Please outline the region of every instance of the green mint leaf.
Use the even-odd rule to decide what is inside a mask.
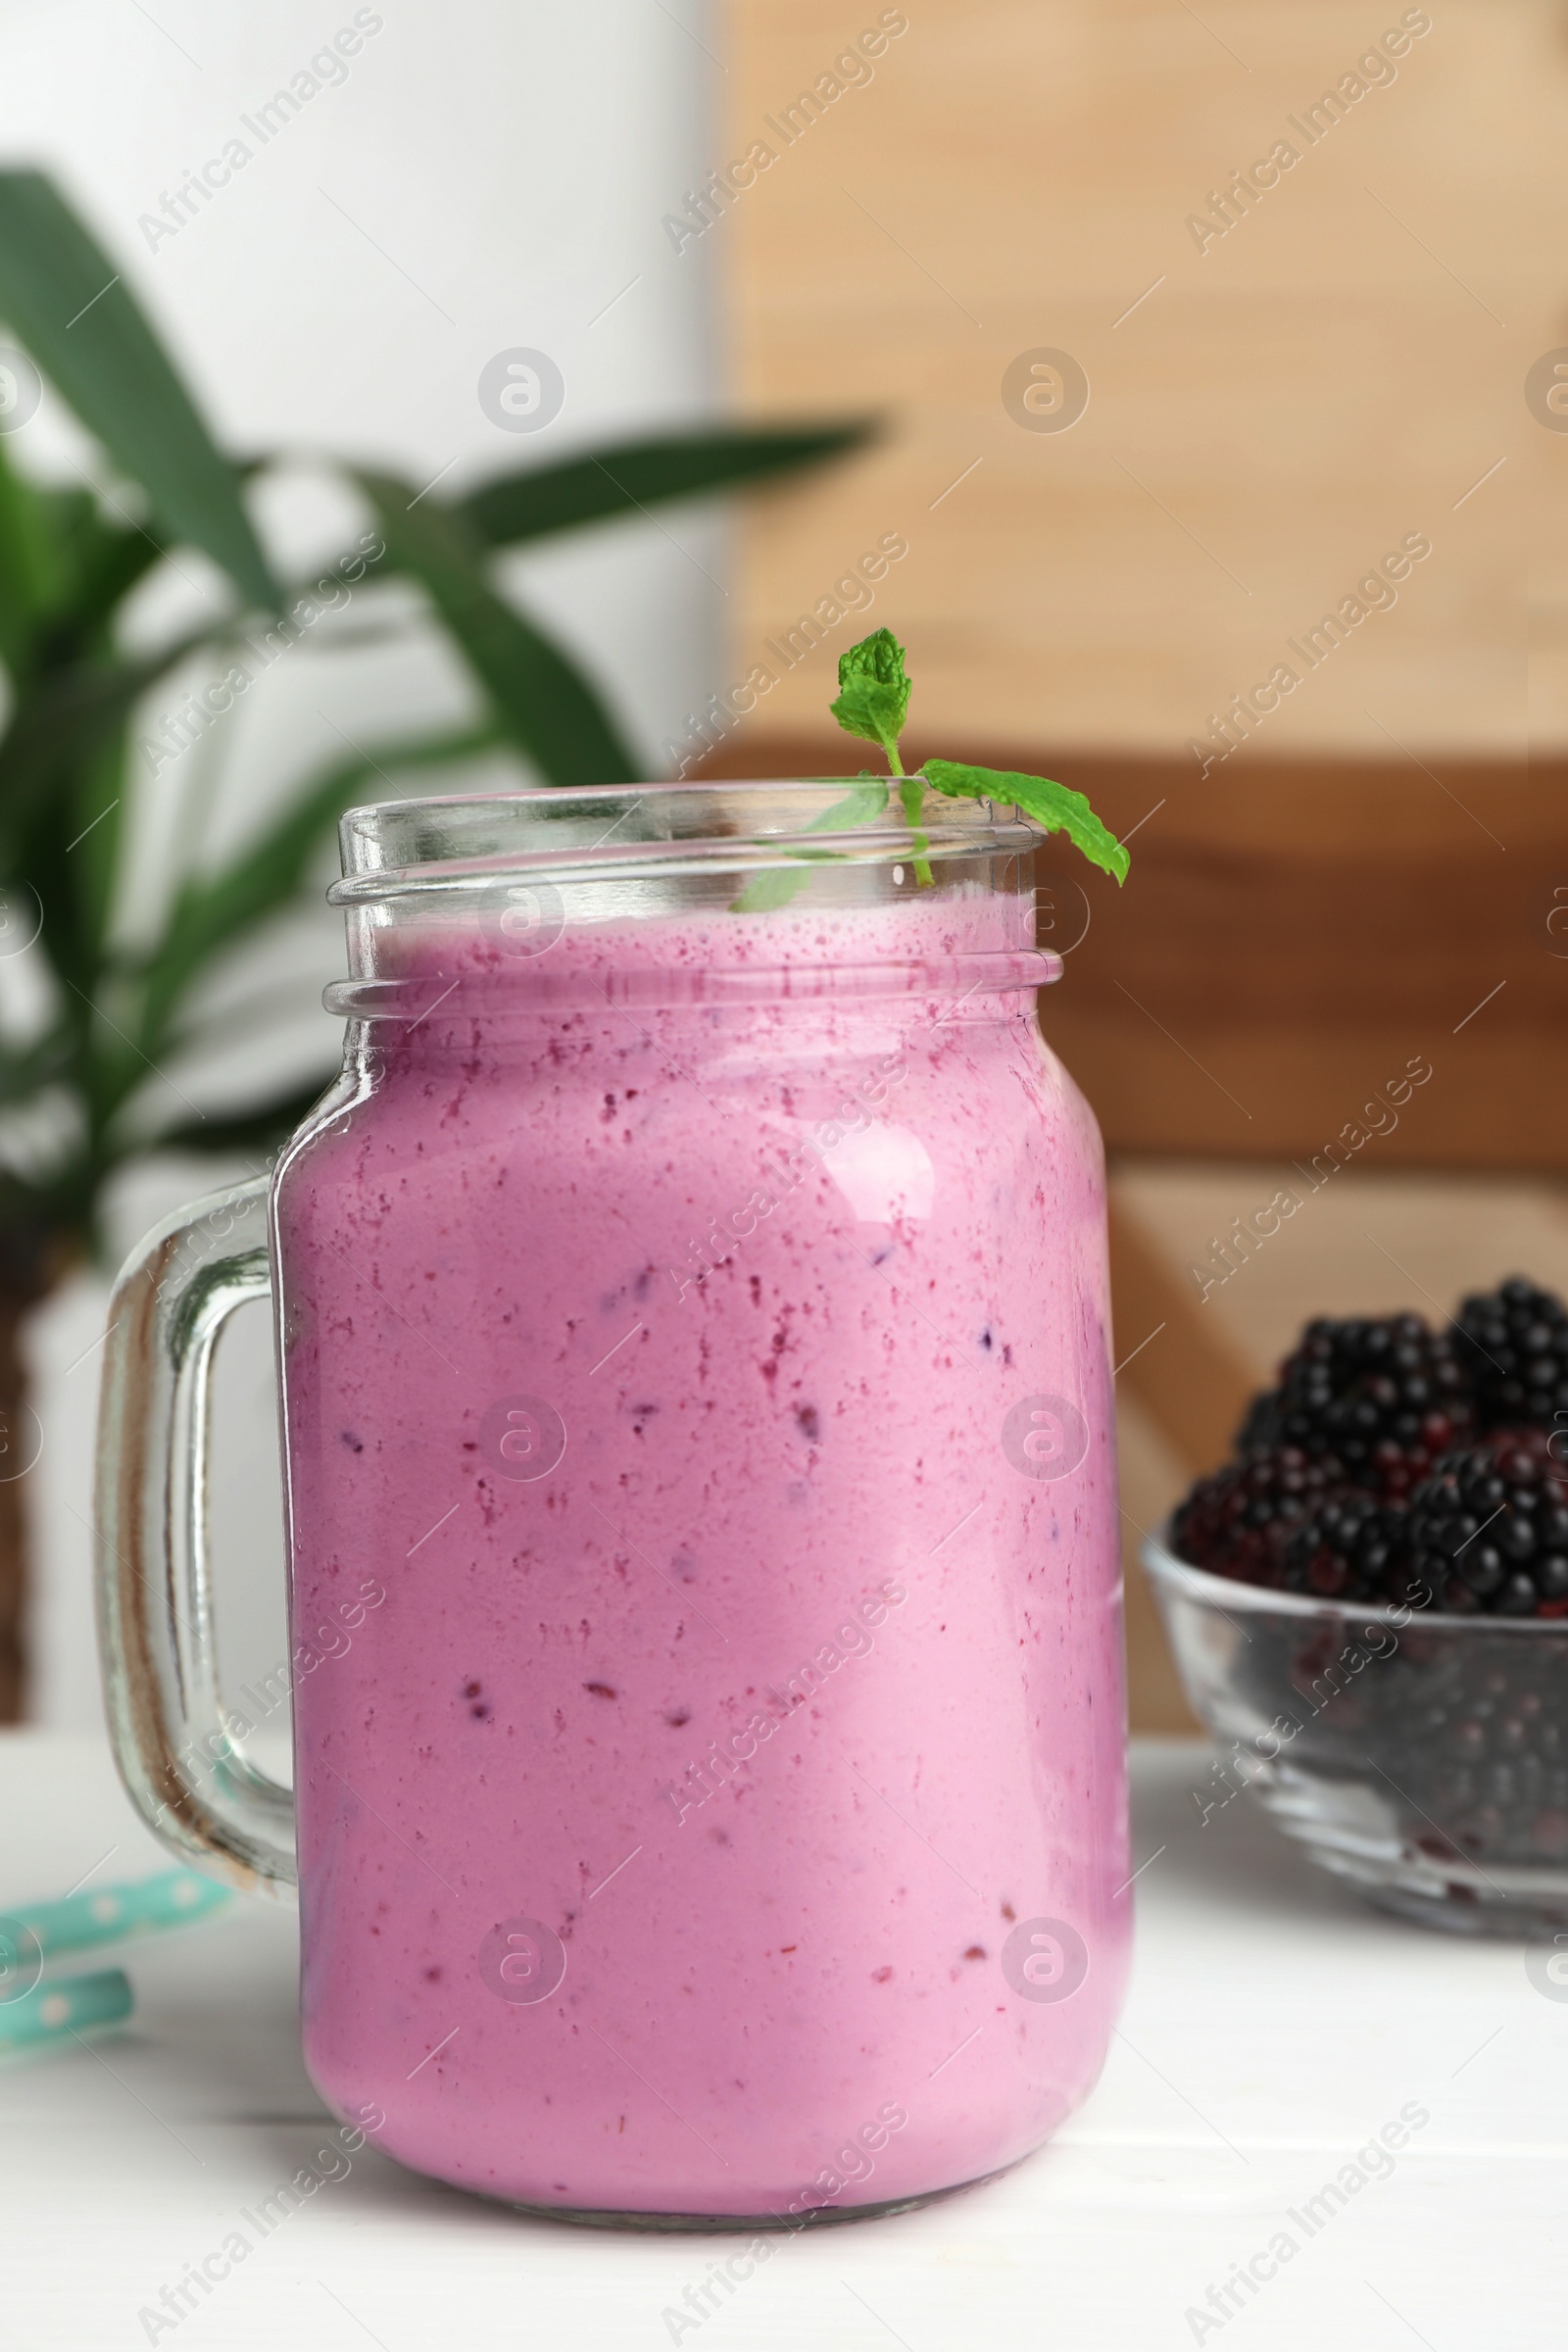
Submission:
[[[829,708],[842,729],[877,744],[884,750],[895,774],[903,774],[897,744],[906,720],[912,686],[905,670],[905,650],[888,629],[882,627],[842,655],[838,666],[840,693]]]
[[[838,832],[873,821],[887,807],[890,788],[885,781],[870,777],[820,813],[803,829],[807,832]],[[796,869],[780,868],[760,872],[751,877],[730,906],[730,912],[768,911],[788,904],[809,879],[809,862]],[[789,855],[810,862],[833,859],[837,854],[824,851],[790,851]]]
[[[1089,860],[1114,875],[1120,885],[1130,864],[1129,853],[1095,814],[1085,795],[1054,781],[1022,773],[929,759],[921,769],[932,788],[950,797],[983,798],[1019,807],[1047,832],[1062,831]]]

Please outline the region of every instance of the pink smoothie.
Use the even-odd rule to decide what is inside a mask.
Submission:
[[[1120,1603],[1101,1149],[1091,1113],[1038,1035],[1031,994],[812,995],[833,970],[1018,945],[1016,905],[981,894],[830,914],[665,916],[572,930],[531,963],[475,930],[397,934],[402,968],[430,975],[430,1013],[350,1033],[372,1056],[359,1102],[306,1132],[280,1169],[276,1207],[296,1644],[314,1644],[296,1698],[305,2046],[314,2081],[336,2110],[384,2109],[379,2144],[417,2169],[498,2198],[584,2212],[760,2217],[885,2204],[988,2176],[1042,2141],[1093,2085],[1122,1988],[1128,1922]],[[790,1002],[658,1004],[653,968],[703,978],[749,964],[796,974]]]

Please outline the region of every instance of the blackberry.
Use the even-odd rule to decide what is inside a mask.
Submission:
[[[1465,1298],[1458,1320],[1458,1352],[1471,1380],[1482,1428],[1529,1423],[1568,1431],[1568,1308],[1554,1294],[1538,1288],[1522,1277],[1512,1277],[1495,1292]],[[1558,1452],[1568,1452],[1567,1438]]]
[[[1410,1563],[1415,1576],[1432,1587],[1441,1611],[1555,1618],[1568,1615],[1568,1467],[1553,1459],[1547,1433],[1541,1429],[1495,1430],[1478,1443],[1446,1454],[1412,1493],[1409,1505]]]
[[[1446,1335],[1433,1333],[1419,1315],[1406,1313],[1387,1318],[1316,1319],[1306,1326],[1295,1351],[1281,1364],[1279,1386],[1255,1400],[1238,1438],[1239,1449],[1293,1446],[1312,1456],[1336,1456],[1348,1480],[1393,1500],[1402,1496],[1444,1451],[1468,1435],[1474,1422],[1466,1375]]]
[[[1310,1457],[1297,1447],[1284,1446],[1235,1462],[1197,1482],[1173,1517],[1173,1535],[1176,1553],[1192,1564],[1244,1582],[1284,1590],[1284,1554],[1294,1528],[1343,1487],[1340,1463],[1331,1456]]]
[[[1285,1589],[1316,1597],[1377,1604],[1430,1605],[1434,1594],[1415,1575],[1410,1551],[1407,1514],[1402,1505],[1379,1502],[1368,1494],[1351,1492],[1332,1497],[1291,1529],[1283,1555]]]

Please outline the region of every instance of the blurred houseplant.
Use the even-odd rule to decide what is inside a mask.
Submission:
[[[137,794],[150,768],[135,747],[137,707],[163,677],[206,655],[216,681],[240,642],[240,625],[292,642],[317,614],[306,585],[279,582],[243,505],[244,480],[272,460],[239,467],[219,452],[166,354],[109,258],[44,175],[0,172],[0,318],[28,357],[0,351],[0,659],[8,688],[0,746],[0,955],[29,968],[35,1010],[22,1021],[0,1002],[0,1443],[14,1474],[0,1480],[0,1721],[17,1712],[24,1533],[19,1471],[31,1447],[18,1329],[27,1310],[95,1247],[102,1189],[125,1159],[153,1149],[266,1152],[302,1116],[320,1085],[220,1115],[160,1118],[159,1064],[200,1040],[202,981],[215,960],[297,903],[323,838],[344,807],[418,775],[511,749],[552,785],[634,780],[639,766],[592,685],[541,628],[491,583],[498,553],[563,530],[795,467],[853,445],[863,428],[694,430],[504,474],[450,502],[379,471],[343,466],[371,509],[374,527],[332,576],[362,583],[412,579],[477,685],[479,717],[461,732],[380,742],[307,778],[226,865],[175,871],[155,938],[126,944],[122,905]],[[207,556],[228,584],[221,610],[146,655],[122,650],[124,601],[182,548]],[[41,485],[8,461],[46,377],[102,450],[113,491]]]

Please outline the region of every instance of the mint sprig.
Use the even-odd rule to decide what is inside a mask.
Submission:
[[[905,650],[887,628],[881,628],[840,657],[840,693],[831,706],[832,713],[846,730],[877,743],[887,755],[911,830],[919,826],[926,784],[946,797],[989,799],[1020,808],[1046,832],[1062,832],[1093,862],[1124,882],[1130,861],[1128,852],[1095,814],[1084,794],[1044,777],[939,760],[927,760],[917,775],[907,778],[900,755],[898,740],[907,716],[912,685],[905,666]],[[929,866],[919,855],[928,845],[922,835],[915,840],[916,881],[925,886],[933,880]]]
[[[912,776],[904,767],[899,747],[912,691],[903,647],[885,626],[846,651],[839,660],[839,693],[829,708],[842,728],[877,745],[886,755],[911,835],[911,860],[917,887],[929,887],[934,879],[927,856],[930,841],[921,828],[927,788],[953,799],[985,799],[1021,808],[1044,832],[1062,832],[1085,857],[1123,883],[1131,862],[1126,848],[1096,815],[1084,794],[1048,778],[932,758]],[[862,783],[808,823],[806,832],[845,831],[883,813],[893,786],[862,772]],[[732,903],[733,911],[761,911],[786,906],[808,877],[799,865],[757,873]],[[785,853],[806,863],[835,858],[839,853],[802,848]]]

